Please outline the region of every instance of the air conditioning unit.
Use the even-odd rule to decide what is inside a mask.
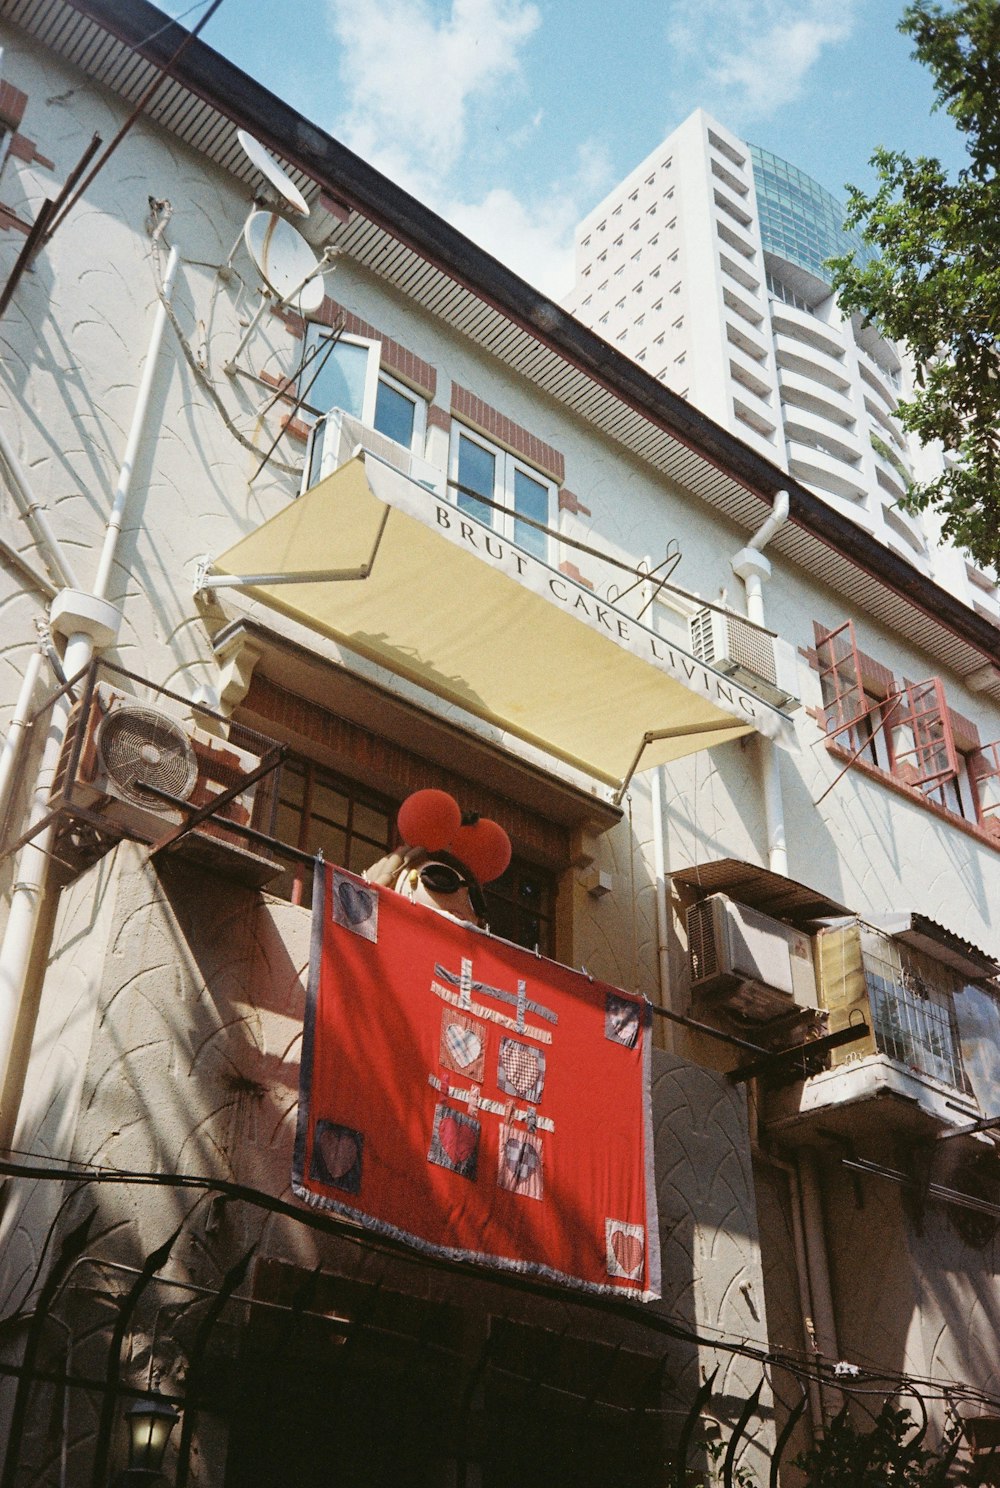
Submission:
[[[687,909],[687,928],[692,993],[753,1022],[762,1023],[800,1011],[818,1009],[818,1003],[811,937],[762,913],[738,903],[721,893],[707,897]]]
[[[444,498],[447,494],[445,473],[401,444],[364,424],[358,419],[342,410],[335,409],[318,421],[313,430],[305,467],[305,488],[313,486],[337,469],[362,448],[437,496]]]
[[[689,624],[692,653],[698,660],[725,675],[773,706],[782,707],[794,700],[794,684],[790,685],[794,658],[773,635],[739,616],[704,606],[690,618]]]
[[[233,787],[260,764],[259,757],[203,730],[185,726],[160,709],[149,707],[119,688],[100,680],[94,687],[85,718],[78,713],[54,790],[65,800],[94,812],[120,833],[156,845],[186,820],[186,812],[153,794],[147,787],[154,786],[197,808]],[[240,835],[226,829],[226,821],[249,826],[257,784],[250,786],[196,829],[197,835],[242,847]],[[65,779],[65,769],[76,733],[80,738],[75,776],[71,783]]]

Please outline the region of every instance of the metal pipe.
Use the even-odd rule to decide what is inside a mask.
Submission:
[[[666,847],[663,816],[663,767],[657,767],[651,773],[651,797],[657,949],[658,992],[661,1005],[666,1005],[669,997],[668,951],[669,920],[666,881]]]
[[[745,583],[747,618],[755,625],[764,626],[763,582],[771,575],[770,561],[763,556],[763,548],[788,517],[789,495],[785,489],[776,492],[771,513],[745,546],[732,559],[732,571]],[[780,758],[773,741],[760,735],[759,742],[769,869],[786,877],[788,872],[787,844],[780,776]]]
[[[759,1129],[759,1088],[755,1080],[749,1090],[748,1110],[750,1125],[751,1153],[755,1160],[781,1174],[787,1184],[792,1233],[794,1262],[802,1321],[804,1343],[807,1351],[814,1352],[816,1347],[812,1300],[809,1284],[809,1271],[802,1214],[801,1192],[797,1167],[793,1163],[780,1158],[761,1145]],[[821,1394],[818,1380],[810,1373],[807,1378],[810,1418],[814,1433],[818,1435],[824,1428],[824,1419]]]
[[[164,301],[169,301],[179,262],[179,251],[174,245],[170,250],[163,286],[163,295],[158,305],[137,395],[132,421],[115,491],[92,593],[98,599],[105,599],[132,481],[135,463],[144,431],[160,347],[167,322],[167,312]]]
[[[750,540],[747,546],[756,551],[762,551],[771,538],[787,519],[789,511],[789,493],[787,489],[780,489],[775,493],[771,513]]]
[[[17,700],[0,756],[0,828],[5,822],[14,773],[25,740],[32,699],[44,660],[42,650],[38,646],[28,659]]]
[[[6,469],[10,488],[19,512],[39,546],[44,562],[58,582],[65,587],[76,588],[78,584],[72,567],[50,525],[45,511],[35,497],[28,478],[2,425],[0,425],[0,456]]]
[[[48,600],[52,600],[58,591],[56,587],[49,578],[41,573],[10,543],[0,536],[0,551],[38,593]]]
[[[798,1168],[813,1314],[818,1350],[821,1357],[827,1364],[834,1364],[840,1357],[838,1343],[826,1245],[817,1161],[813,1153],[803,1151],[798,1157]]]
[[[0,1146],[10,1146],[15,1112],[8,1106],[6,1089],[18,1018],[29,973],[55,829],[54,821],[24,847],[17,867],[7,923],[0,952]],[[68,692],[61,693],[53,707],[28,821],[38,822],[47,814],[52,783],[60,760],[73,699]],[[77,631],[69,637],[64,656],[64,668],[70,677],[83,670],[92,658],[94,646],[91,635]]]

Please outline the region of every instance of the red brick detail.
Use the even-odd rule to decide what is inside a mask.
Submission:
[[[898,690],[896,680],[892,670],[876,659],[859,650],[858,655],[861,666],[862,684],[868,692],[881,699],[886,698]]]
[[[450,431],[451,423],[451,415],[448,410],[436,404],[431,404],[427,410],[427,426],[441,429],[446,432]]]
[[[593,590],[594,586],[592,582],[585,577],[574,563],[570,560],[563,560],[559,565],[560,571],[577,583]]]
[[[14,229],[26,235],[31,231],[31,224],[23,221],[5,204],[0,203],[0,230]]]
[[[891,669],[878,660],[859,649],[858,654],[861,670],[861,681],[865,690],[873,696],[883,700],[898,691],[897,681]],[[815,642],[817,649],[831,633],[830,629],[814,620],[813,625]],[[819,661],[816,649],[800,648],[800,653],[813,670],[819,670]]]
[[[342,223],[348,222],[353,214],[353,209],[343,202],[331,196],[325,192],[321,192],[318,203],[319,208]]]
[[[561,453],[468,391],[452,383],[452,413],[465,419],[482,433],[520,456],[561,485],[564,478],[564,458]]]
[[[305,335],[306,322],[301,315],[285,307],[272,304],[270,308],[271,313],[282,320],[292,335],[301,338]]]
[[[281,421],[283,431],[291,437],[304,442],[308,440],[311,431],[309,426],[292,416],[286,416]]]
[[[283,396],[294,398],[296,391],[295,382],[291,379],[279,376],[264,368],[257,375],[261,381],[281,392]]]
[[[568,829],[547,819],[541,811],[535,812],[496,793],[480,783],[423,758],[283,688],[259,674],[254,676],[243,708],[256,717],[271,723],[282,737],[295,736],[307,746],[326,751],[337,768],[359,780],[366,781],[400,802],[415,789],[432,787],[449,791],[465,810],[474,810],[499,822],[509,834],[519,851],[558,870],[569,864],[570,848]]]
[[[12,128],[17,129],[21,122],[24,115],[28,100],[28,95],[8,82],[0,80],[0,122]]]
[[[48,170],[54,170],[54,162],[43,156],[38,152],[35,142],[16,132],[10,141],[9,154],[30,164],[37,164]]]
[[[996,836],[994,827],[970,821],[952,812],[931,799],[917,786],[907,783],[897,774],[891,774],[861,758],[855,758],[852,751],[839,744],[835,740],[827,739],[826,748],[833,757],[845,764],[849,764],[853,770],[927,811],[960,832],[1000,851],[1000,840]]]
[[[591,510],[580,502],[577,496],[563,486],[558,493],[558,507],[560,511],[565,511],[586,516],[591,516]]]
[[[437,375],[434,367],[331,298],[326,297],[317,313],[311,318],[318,323],[333,326],[343,316],[343,326],[346,333],[381,342],[381,365],[417,391],[429,398],[433,398],[437,388]]]

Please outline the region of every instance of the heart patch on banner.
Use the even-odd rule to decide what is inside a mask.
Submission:
[[[633,1278],[638,1275],[644,1263],[645,1251],[645,1235],[643,1227],[607,1218],[606,1223],[607,1260],[608,1274],[614,1277]]]
[[[440,1060],[444,1068],[452,1070],[477,1083],[482,1083],[485,1071],[486,1028],[484,1024],[456,1010],[445,1008],[442,1017]]]
[[[378,941],[378,896],[375,890],[334,869],[331,900],[332,916],[335,923],[374,943]]]
[[[476,1178],[481,1127],[479,1121],[467,1114],[439,1102],[436,1107],[428,1160],[472,1180]]]
[[[508,1037],[502,1037],[500,1043],[497,1083],[501,1090],[505,1093],[535,1104],[540,1100],[544,1083],[545,1069],[545,1055],[543,1051]]]
[[[319,1120],[316,1124],[316,1133],[313,1151],[312,1168],[315,1177],[347,1192],[359,1193],[361,1185],[363,1138],[361,1131],[329,1121]]]

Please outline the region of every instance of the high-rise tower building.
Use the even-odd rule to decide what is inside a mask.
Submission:
[[[683,396],[991,619],[1000,620],[1000,597],[993,579],[937,540],[935,519],[910,516],[898,505],[910,482],[938,472],[942,456],[909,440],[894,416],[897,400],[910,391],[910,369],[899,349],[857,318],[841,314],[825,262],[849,249],[868,250],[843,228],[843,208],[831,194],[796,167],[739,137],[698,109],[605,198],[577,228],[575,285],[568,308],[668,387]]]

